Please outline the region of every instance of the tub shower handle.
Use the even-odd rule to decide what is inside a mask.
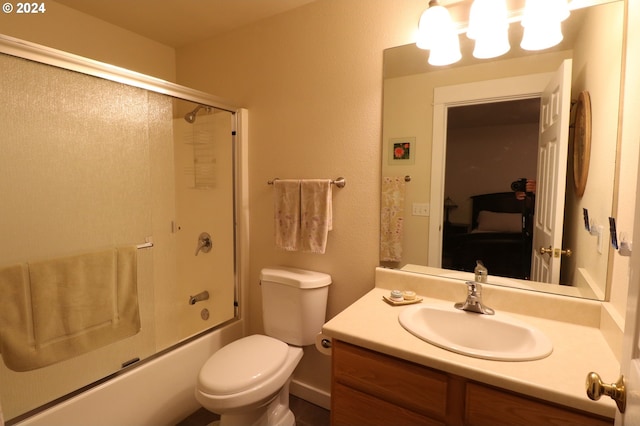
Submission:
[[[211,237],[208,233],[204,232],[199,235],[198,242],[198,244],[195,252],[195,256],[197,256],[200,251],[207,253],[211,250],[212,246],[212,242]]]

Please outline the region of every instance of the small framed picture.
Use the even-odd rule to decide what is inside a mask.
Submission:
[[[389,139],[388,163],[391,165],[412,165],[415,161],[415,137],[409,137],[405,138],[393,138]]]

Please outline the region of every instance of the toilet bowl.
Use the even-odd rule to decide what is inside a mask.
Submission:
[[[238,340],[222,348],[211,356],[200,370],[196,398],[205,409],[220,414],[225,421],[223,425],[289,425],[286,418],[288,409],[288,383],[303,354],[302,348],[290,346],[279,340],[263,335],[253,335]]]
[[[242,338],[225,346],[213,354],[201,368],[196,389],[196,399],[206,409],[220,415],[220,426],[295,426],[295,418],[289,407],[289,386],[293,372],[303,355],[302,345],[312,344],[324,321],[328,286],[331,282],[330,276],[317,272],[284,267],[262,269],[261,275],[261,289],[263,297],[263,321],[268,335],[256,334]]]

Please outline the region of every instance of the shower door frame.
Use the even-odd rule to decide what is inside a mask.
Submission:
[[[232,113],[233,174],[234,178],[233,189],[234,247],[234,317],[197,334],[179,341],[167,348],[163,349],[131,366],[127,367],[58,399],[8,420],[11,423],[24,420],[29,417],[140,366],[180,347],[191,343],[203,336],[239,322],[244,331],[244,313],[243,308],[246,304],[246,292],[242,291],[244,283],[249,274],[248,249],[249,204],[248,183],[248,111],[219,97],[157,78],[116,66],[8,36],[0,34],[0,53],[119,83],[179,99],[209,106]]]

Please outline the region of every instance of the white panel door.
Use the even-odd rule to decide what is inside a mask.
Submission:
[[[534,219],[533,251],[532,258],[532,280],[559,284],[562,242],[566,171],[570,115],[571,74],[572,60],[568,59],[563,62],[549,82],[542,95],[541,102],[540,133],[539,140],[536,203]]]

